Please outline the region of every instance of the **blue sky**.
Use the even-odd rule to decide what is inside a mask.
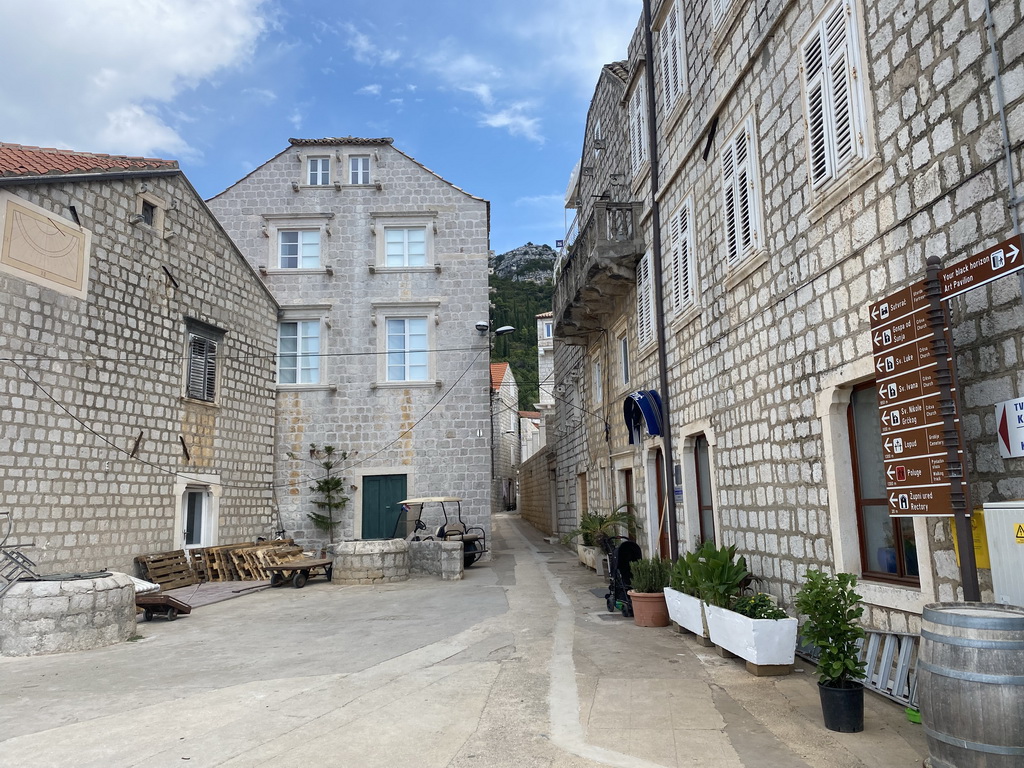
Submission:
[[[492,246],[498,254],[529,241],[552,244],[564,233],[563,198],[570,171],[578,158],[586,111],[602,64],[625,58],[628,41],[642,11],[641,0],[382,0],[375,2],[291,0],[21,0],[0,3],[4,44],[0,49],[0,141],[100,152],[175,158],[203,197],[214,195],[288,146],[288,137],[392,136],[396,146],[462,189],[492,201]]]

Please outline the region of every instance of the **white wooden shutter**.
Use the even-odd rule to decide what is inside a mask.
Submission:
[[[653,339],[653,299],[652,295],[653,287],[651,271],[651,254],[647,252],[637,265],[636,275],[638,337],[641,347]]]
[[[721,22],[730,4],[731,0],[712,0],[712,4],[713,24],[716,25]]]
[[[660,38],[662,57],[662,77],[666,110],[670,110],[683,91],[683,73],[681,21],[681,9],[679,0],[673,0],[673,4],[660,33]]]
[[[679,311],[692,303],[694,298],[692,286],[693,280],[692,251],[690,231],[691,204],[688,199],[678,210],[671,220],[671,229],[673,264],[673,301],[675,308]]]
[[[760,239],[758,207],[756,192],[758,186],[757,171],[757,160],[754,150],[754,127],[753,118],[748,118],[742,127],[723,149],[722,158],[722,171],[724,198],[724,230],[727,261],[731,264],[743,259],[759,247]]]
[[[825,32],[827,43],[835,145],[835,160],[837,173],[856,155],[856,137],[852,110],[850,38],[848,7],[845,2],[837,5],[825,20]]]
[[[647,159],[646,128],[646,102],[644,85],[642,81],[637,84],[629,100],[629,132],[631,167],[634,174],[638,173]]]
[[[739,251],[737,242],[736,221],[736,175],[734,145],[730,143],[724,147],[722,155],[722,172],[724,199],[723,204],[723,213],[724,235],[726,250],[726,258],[728,263],[733,263],[738,259]]]

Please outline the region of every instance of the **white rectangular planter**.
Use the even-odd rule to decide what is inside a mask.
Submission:
[[[755,665],[762,666],[790,665],[794,663],[798,619],[793,618],[779,619],[752,619],[729,610],[706,604],[705,609],[708,628],[711,640],[715,644]]]
[[[703,605],[699,598],[680,592],[669,587],[665,587],[664,592],[670,618],[680,626],[701,637],[706,637],[704,617],[702,609]]]
[[[585,546],[581,544],[577,544],[577,551],[580,563],[592,569],[597,569],[597,559],[600,548],[593,546]]]

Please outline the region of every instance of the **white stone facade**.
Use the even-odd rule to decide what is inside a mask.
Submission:
[[[463,497],[466,521],[490,531],[490,441],[487,337],[479,334],[474,324],[488,319],[489,203],[457,188],[394,147],[390,139],[341,139],[292,140],[291,146],[209,201],[211,208],[282,305],[281,329],[315,353],[293,355],[277,386],[276,479],[281,525],[293,537],[311,545],[327,538],[308,518],[314,496],[309,487],[318,470],[305,460],[311,445],[331,445],[349,454],[341,469],[349,498],[334,540],[391,536],[391,521],[400,511],[392,499],[376,504],[379,488],[401,498],[438,495]],[[406,329],[409,344],[426,346],[425,361],[402,353],[393,358],[394,328]],[[309,178],[311,163],[316,163],[317,179]],[[388,368],[396,360],[409,368]]]
[[[65,173],[71,153],[3,145],[9,156],[30,158],[41,169],[56,157],[51,174],[0,177],[0,205],[9,228],[0,230],[3,266],[0,270],[0,413],[0,505],[12,515],[13,533],[6,545],[20,546],[42,574],[87,572],[110,569],[133,573],[135,555],[183,548],[183,531],[188,527],[203,545],[249,541],[272,532],[274,395],[272,362],[277,305],[174,163],[158,160],[156,169],[139,168],[140,160],[86,155],[85,172]],[[209,400],[190,398],[188,375],[195,329],[216,339],[200,381]],[[71,289],[54,278],[50,259],[67,258],[66,272],[80,281]],[[20,237],[17,227],[32,220],[35,234]],[[11,266],[21,259],[31,262],[25,272]],[[117,162],[116,172],[96,170]],[[188,523],[189,498],[196,506]]]
[[[971,6],[918,1],[886,5],[793,2],[725,3],[723,19],[713,19],[712,4],[654,3],[654,67],[660,186],[652,198],[648,163],[615,144],[608,120],[620,91],[619,121],[630,117],[630,94],[645,86],[642,29],[637,28],[619,86],[602,73],[584,137],[580,197],[586,209],[603,188],[602,173],[627,180],[629,194],[616,199],[642,201],[645,250],[653,245],[652,200],[658,200],[664,268],[662,275],[670,393],[669,423],[673,436],[680,549],[690,548],[700,536],[699,449],[709,458],[704,496],[713,502],[713,533],[719,542],[736,543],[765,587],[789,606],[809,566],[858,573],[873,627],[915,632],[924,603],[963,598],[946,517],[913,520],[919,575],[884,579],[865,572],[872,548],[860,541],[848,419],[851,391],[874,378],[867,306],[923,277],[926,258],[934,255],[951,265],[1012,236],[1023,207],[1011,194],[982,1]],[[1013,275],[950,301],[973,506],[1024,496],[1024,464],[997,455],[993,405],[1024,394],[1022,282]],[[657,359],[640,345],[635,287],[609,312],[610,299],[563,288],[574,277],[563,269],[555,306],[556,330],[578,345],[575,353],[556,354],[556,381],[568,389],[591,371],[596,354],[625,327],[627,340],[640,346],[636,361],[643,385],[651,385]],[[627,453],[607,415],[613,432],[606,442],[603,423],[589,422],[586,441],[558,442],[560,505],[580,486],[579,477],[631,465],[637,500],[651,504],[638,475],[650,476],[650,453],[664,444],[654,437]],[[1013,174],[1019,191],[1024,163],[1024,36],[1020,3],[998,0],[991,3]],[[850,145],[818,143],[813,56],[818,30],[844,28],[829,51],[836,72],[848,63]],[[598,334],[579,335],[572,298],[601,309]],[[688,242],[690,280],[682,302],[676,290],[675,245]],[[614,474],[606,483],[586,482],[591,505],[616,502]],[[665,57],[673,13],[683,29],[678,58]],[[681,62],[676,89],[664,63]],[[675,229],[685,211],[689,240]],[[594,146],[599,117],[604,149]],[[987,573],[981,572],[983,595],[990,595]],[[747,174],[739,187],[730,183],[741,170]],[[841,97],[826,97],[834,115]]]
[[[491,364],[491,426],[494,446],[493,457],[492,512],[499,512],[516,508],[518,495],[517,473],[521,454],[519,415],[518,407],[519,391],[511,366],[507,363]]]

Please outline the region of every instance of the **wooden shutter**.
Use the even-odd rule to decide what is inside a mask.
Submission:
[[[637,266],[637,307],[638,339],[642,347],[653,338],[653,300],[652,293],[653,287],[650,264],[651,256],[648,252],[640,261]]]
[[[647,160],[646,137],[646,129],[645,92],[642,81],[636,87],[629,101],[629,132],[631,167],[634,174],[639,172],[643,164]]]
[[[211,402],[215,399],[216,385],[216,362],[217,342],[198,335],[190,335],[187,386],[187,397]]]
[[[733,263],[738,259],[739,251],[737,242],[736,219],[736,169],[734,144],[730,143],[723,149],[722,158],[722,172],[724,197],[723,220],[727,263]]]
[[[735,263],[748,255],[759,247],[759,232],[758,203],[756,199],[757,179],[757,166],[753,141],[754,127],[753,118],[748,118],[741,129],[722,150],[722,172],[724,196],[724,218],[726,253],[728,263]]]
[[[833,126],[835,145],[835,159],[836,171],[840,170],[855,156],[856,144],[852,108],[850,47],[849,42],[850,33],[846,3],[839,3],[826,19],[824,32],[827,42]]]
[[[681,12],[678,0],[673,0],[673,4],[660,33],[660,38],[662,57],[662,77],[666,110],[671,109],[682,92],[683,88],[683,78],[681,48],[682,39],[681,30]]]
[[[677,312],[693,302],[691,250],[690,237],[690,202],[688,199],[679,209],[671,221],[671,233],[673,253],[673,302]]]

